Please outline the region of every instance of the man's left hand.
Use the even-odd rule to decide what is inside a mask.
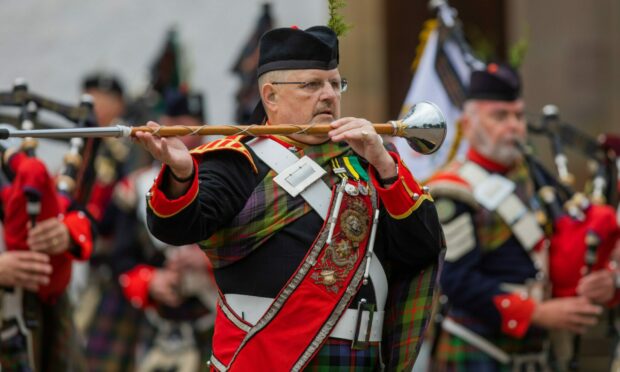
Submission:
[[[39,222],[33,227],[29,226],[27,241],[27,243],[31,250],[53,255],[62,253],[69,249],[71,239],[69,233],[68,228],[57,218],[53,217]]]
[[[577,288],[577,294],[588,298],[593,302],[601,304],[609,302],[614,296],[615,292],[614,277],[614,273],[611,271],[603,269],[603,270],[594,271],[580,279]]]
[[[346,141],[356,153],[364,158],[377,170],[379,177],[384,179],[393,177],[397,175],[396,164],[383,145],[382,139],[376,132],[371,123],[367,120],[358,118],[346,117],[337,120],[331,123],[332,129],[329,133],[330,139],[335,142]]]

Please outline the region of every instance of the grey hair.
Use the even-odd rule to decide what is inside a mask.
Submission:
[[[261,100],[262,98],[262,86],[273,81],[285,81],[289,74],[291,70],[273,70],[275,71],[270,71],[263,74],[258,78],[258,82],[259,94],[261,94]]]
[[[471,117],[477,115],[478,102],[475,100],[469,100],[464,103],[463,108],[463,114]]]

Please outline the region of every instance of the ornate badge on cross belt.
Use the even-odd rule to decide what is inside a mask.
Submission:
[[[345,196],[343,201],[344,209],[340,216],[338,225],[340,230],[335,236],[334,243],[326,248],[325,253],[316,266],[311,276],[317,284],[325,285],[327,289],[335,293],[338,292],[344,279],[348,276],[358,260],[359,256],[358,248],[360,243],[365,239],[368,233],[369,223],[369,219],[363,199],[350,196]]]
[[[369,219],[364,202],[360,199],[351,197],[346,197],[345,204],[346,202],[347,207],[340,216],[340,226],[347,239],[350,240],[355,248],[363,241],[367,234],[369,222]]]

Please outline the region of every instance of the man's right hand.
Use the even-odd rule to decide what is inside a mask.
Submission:
[[[7,251],[0,254],[0,286],[22,287],[30,291],[37,292],[40,285],[47,285],[50,280],[50,275],[52,272],[52,267],[49,262],[49,255],[32,251]]]
[[[598,317],[603,311],[602,307],[592,304],[589,300],[584,297],[568,297],[564,298],[555,298],[537,304],[532,317],[532,323],[540,327],[548,329],[562,329],[569,330],[576,333],[585,333],[588,327],[595,325],[598,321]]]
[[[207,272],[209,267],[208,263],[208,259],[203,251],[195,244],[174,248],[171,252],[166,261],[166,267],[177,272],[182,273],[186,271],[198,271]]]
[[[193,171],[193,161],[188,149],[179,137],[170,137],[162,138],[147,132],[136,132],[136,138],[151,155],[157,160],[169,166],[171,171],[179,178],[183,179],[190,177]],[[150,121],[147,126],[155,129],[161,127],[157,123]]]

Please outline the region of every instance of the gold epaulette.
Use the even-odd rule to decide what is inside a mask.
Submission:
[[[249,151],[241,141],[244,136],[240,135],[235,136],[231,136],[220,139],[204,144],[193,149],[189,152],[193,155],[201,155],[209,152],[221,150],[229,150],[236,151],[240,153],[245,156],[252,166],[255,173],[258,173],[258,170],[255,164],[253,157]]]

